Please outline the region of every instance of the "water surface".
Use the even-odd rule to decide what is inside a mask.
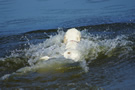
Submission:
[[[135,11],[134,0],[81,0],[74,1],[70,0],[22,0],[0,0],[0,89],[65,89],[87,89],[85,90],[94,89],[105,89],[114,90],[118,89],[123,90],[133,90],[135,87],[135,49]],[[71,27],[79,29],[82,35],[81,43],[80,41],[78,50],[79,49],[81,53],[82,58],[79,62],[75,62],[71,60],[63,58],[62,54],[65,50],[65,44],[63,44],[63,39],[64,35],[68,28],[73,28]],[[46,55],[56,57],[47,61],[38,61],[40,57]]]

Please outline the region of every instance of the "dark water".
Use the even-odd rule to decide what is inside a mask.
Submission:
[[[65,89],[81,89],[88,90],[90,89],[95,90],[99,89],[116,90],[134,90],[135,86],[135,21],[135,9],[134,0],[82,0],[73,1],[69,0],[57,0],[57,2],[53,0],[22,0],[0,0],[0,89]],[[74,62],[71,60],[67,60],[63,58],[59,58],[64,51],[63,37],[67,29],[72,27],[76,28],[81,31],[82,37],[79,49],[82,53],[83,60],[79,62]],[[45,55],[55,56],[59,57],[48,61],[44,61],[38,62],[39,58]]]

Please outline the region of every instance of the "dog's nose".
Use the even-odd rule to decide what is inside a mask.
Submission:
[[[67,54],[70,54],[70,52],[67,52]]]

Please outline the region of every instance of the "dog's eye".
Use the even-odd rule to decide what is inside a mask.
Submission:
[[[70,52],[67,53],[70,54]]]

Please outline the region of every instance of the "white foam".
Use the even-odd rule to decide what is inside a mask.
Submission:
[[[127,40],[127,37],[122,35],[117,37],[113,39],[102,39],[99,35],[95,36],[89,33],[88,31],[84,30],[85,31],[81,31],[82,37],[77,48],[80,53],[81,57],[79,61],[79,62],[81,61],[80,67],[81,66],[87,73],[88,69],[87,64],[89,64],[85,62],[87,61],[90,63],[91,61],[96,59],[100,54],[101,53],[109,57],[113,56],[114,55],[119,54],[117,55],[121,57],[124,55],[128,55],[126,54],[133,50],[132,49],[129,45],[132,43],[131,41]],[[30,45],[30,48],[28,49],[26,49],[22,52],[25,52],[24,57],[25,57],[29,58],[28,62],[30,66],[29,70],[28,68],[19,69],[21,70],[19,71],[23,71],[23,72],[31,70],[36,70],[40,67],[42,66],[50,67],[58,66],[60,65],[54,63],[62,63],[60,64],[61,66],[64,60],[64,64],[66,60],[63,56],[64,51],[65,53],[65,44],[63,43],[63,39],[65,32],[63,31],[58,31],[58,34],[54,36],[50,36],[50,38],[43,42],[35,45]],[[49,63],[47,62],[42,63],[38,62],[41,57],[43,57],[46,56],[51,57],[51,59]],[[16,57],[17,57],[21,54],[13,52],[11,56]],[[120,49],[120,50],[117,49],[121,48]],[[51,66],[52,65],[54,66]]]
[[[127,38],[124,36],[117,36],[116,38],[112,39],[101,39],[101,37],[97,35],[98,36],[95,36],[91,34],[86,30],[83,31],[81,31],[82,37],[77,48],[81,54],[80,58],[81,57],[79,61],[88,60],[90,62],[91,60],[95,60],[99,55],[101,53],[109,57],[115,55],[115,49],[122,47],[128,53],[132,49],[126,45],[132,42],[129,41],[125,39]],[[65,32],[62,31],[58,31],[58,34],[54,36],[50,36],[50,38],[43,42],[36,45],[31,45],[28,51],[27,49],[25,55],[30,58],[29,59],[28,61],[30,65],[34,65],[40,58],[45,56],[53,58],[58,58],[56,59],[63,57],[63,53],[65,52],[65,44],[63,43],[63,39]],[[125,55],[124,52],[123,54]],[[128,47],[128,51],[127,49]]]

